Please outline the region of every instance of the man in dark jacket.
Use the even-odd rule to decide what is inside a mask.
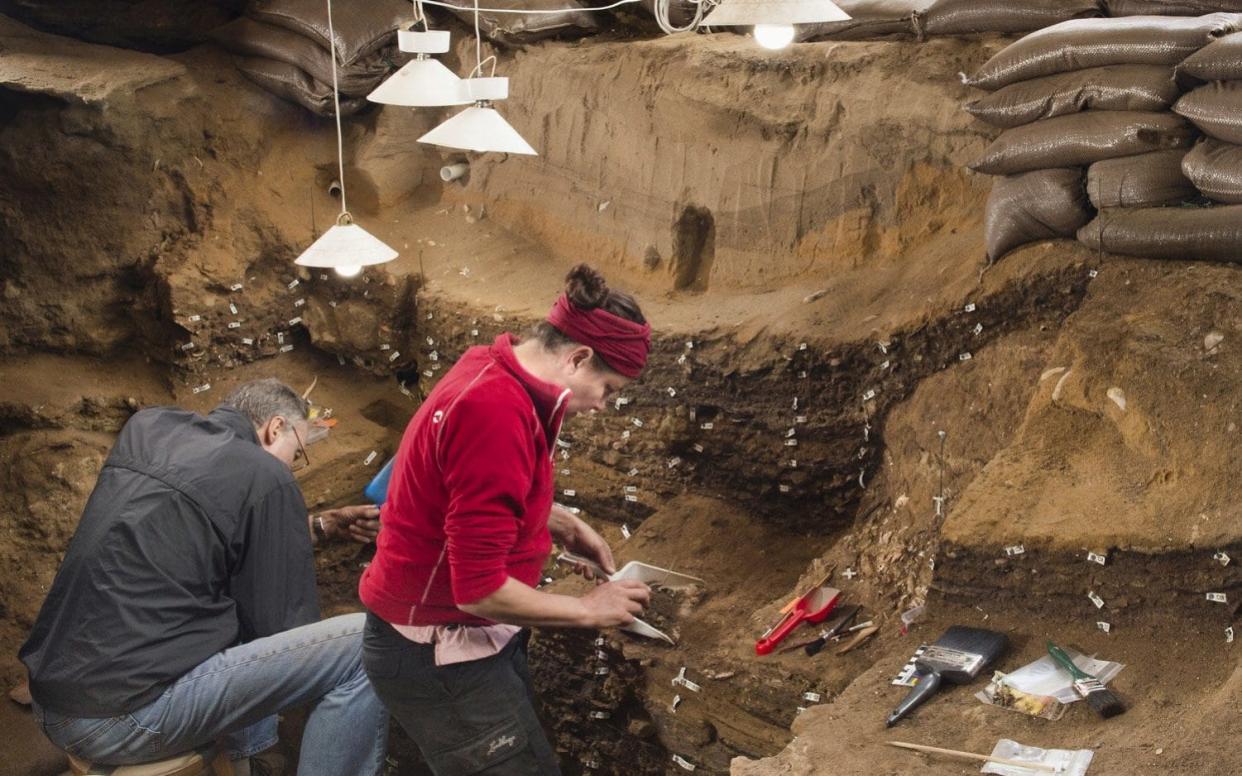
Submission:
[[[126,423],[101,471],[61,567],[20,656],[28,669],[36,713],[53,743],[81,759],[118,765],[148,762],[222,740],[240,774],[249,772],[249,758],[276,742],[276,714],[287,707],[312,704],[301,747],[298,776],[366,776],[379,773],[385,753],[387,718],[361,667],[362,614],[320,621],[311,545],[320,538],[372,539],[378,526],[374,507],[349,507],[309,516],[292,471],[308,429],[306,403],[296,392],[275,379],[244,383],[207,417],[172,407],[140,410]]]

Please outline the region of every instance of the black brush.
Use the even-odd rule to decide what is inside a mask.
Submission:
[[[934,694],[944,681],[956,684],[965,684],[976,678],[981,671],[997,659],[1007,647],[1008,639],[1004,634],[988,630],[963,626],[951,626],[933,645],[929,647],[916,659],[915,666],[919,677],[916,685],[889,716],[885,724],[890,727]]]
[[[1098,679],[1077,667],[1067,653],[1050,641],[1047,641],[1047,649],[1052,658],[1074,678],[1073,686],[1075,690],[1101,718],[1107,719],[1124,713],[1125,709],[1119,698]]]

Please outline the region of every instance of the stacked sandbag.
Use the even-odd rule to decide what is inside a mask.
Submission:
[[[1183,171],[1203,195],[1214,201],[1226,203],[1242,203],[1242,113],[1238,112],[1242,104],[1242,31],[1218,39],[1184,61],[1178,68],[1179,75],[1205,83],[1182,97],[1174,107],[1175,111],[1189,119],[1208,136],[1183,159]]]
[[[322,116],[334,114],[331,58],[326,4],[319,0],[256,0],[242,17],[212,32],[213,40],[235,55],[236,66],[248,79],[279,96]],[[397,60],[396,30],[411,19],[411,5],[403,0],[337,0],[332,7],[342,116],[355,112],[367,105],[365,98],[393,69]]]
[[[1103,0],[1103,4],[1108,16],[1114,17],[1155,15],[1174,16],[1199,16],[1216,12],[1242,12],[1242,0]]]
[[[920,18],[922,31],[927,35],[957,35],[992,32],[1003,33],[1018,33],[1034,31],[1069,20],[1099,17],[1104,14],[1099,0],[1028,0],[1022,3],[1011,0],[936,0]]]
[[[1182,173],[1183,157],[1200,134],[1194,125],[1171,109],[1184,95],[1175,67],[1216,38],[1242,28],[1242,15],[1216,14],[1200,18],[1146,17],[1071,20],[1034,32],[997,53],[967,82],[990,93],[965,105],[970,114],[1003,130],[971,168],[997,177],[987,205],[985,233],[988,258],[993,261],[1020,244],[1052,238],[1071,238],[1092,218],[1095,210],[1178,205],[1197,199],[1200,193]]]
[[[852,18],[842,21],[799,25],[795,27],[798,41],[851,41],[922,37],[921,16],[936,0],[841,0],[837,5]]]
[[[480,10],[478,21],[481,34],[496,43],[507,46],[516,46],[552,37],[579,36],[596,32],[599,28],[593,14],[583,10],[584,6],[572,0],[487,0],[479,4],[485,8],[519,11],[548,11],[544,13],[512,13]],[[454,4],[461,7],[451,11],[469,26],[475,23],[473,4],[459,1]]]
[[[1202,83],[1179,98],[1172,108],[1174,113],[1191,121],[1205,136],[1177,161],[1177,170],[1173,170],[1174,155],[1126,170],[1101,170],[1099,181],[1088,180],[1088,191],[1096,202],[1093,185],[1099,184],[1105,192],[1096,204],[1101,214],[1077,233],[1080,241],[1097,250],[1155,258],[1239,261],[1242,255],[1242,186],[1242,31],[1215,36],[1205,45],[1185,58],[1175,69],[1180,83]],[[1181,190],[1178,176],[1195,189],[1197,201],[1182,207],[1155,209],[1129,195],[1128,186],[1140,181],[1156,189],[1162,185],[1171,196]]]

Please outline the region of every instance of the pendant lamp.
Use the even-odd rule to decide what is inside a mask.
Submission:
[[[702,25],[711,27],[732,26],[754,26],[754,38],[763,47],[773,49],[783,48],[793,41],[794,35],[793,25],[822,23],[849,20],[850,16],[830,0],[724,0],[703,19]]]
[[[508,77],[478,77],[463,80],[464,93],[474,105],[457,114],[419,138],[417,142],[469,151],[537,155],[536,151],[521,136],[492,106],[492,102],[505,99],[508,95]]]
[[[295,264],[309,267],[332,268],[342,277],[352,277],[358,275],[362,267],[388,262],[397,257],[398,252],[355,224],[347,208],[343,159],[343,135],[341,126],[336,51],[332,14],[332,0],[327,0],[327,10],[332,63],[333,84],[341,205],[341,212],[336,223],[295,260]]]
[[[464,93],[461,79],[439,61],[427,55],[448,52],[450,44],[450,34],[446,31],[418,31],[402,30],[397,33],[400,51],[415,54],[414,58],[403,66],[368,95],[367,99],[372,102],[407,107],[427,107],[460,105],[469,104],[470,100]]]

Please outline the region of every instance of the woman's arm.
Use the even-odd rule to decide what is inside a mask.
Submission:
[[[510,577],[499,589],[477,601],[469,604],[459,604],[458,608],[466,613],[497,622],[523,626],[602,628],[631,623],[649,601],[650,591],[645,584],[631,580],[625,580],[601,584],[580,598],[565,595],[540,592]]]

